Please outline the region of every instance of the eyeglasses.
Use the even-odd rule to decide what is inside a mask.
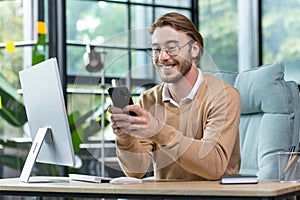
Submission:
[[[148,49],[147,48],[147,53],[152,56],[155,57],[159,57],[160,54],[163,49],[169,56],[174,57],[178,55],[181,49],[182,48],[187,45],[191,43],[194,40],[191,40],[181,46],[179,46],[178,42],[174,41],[171,41],[167,43],[165,48],[162,48],[154,46],[152,48]]]

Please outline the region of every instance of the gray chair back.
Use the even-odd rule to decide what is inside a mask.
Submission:
[[[237,73],[231,72],[207,72],[222,79],[226,82],[232,85],[238,89],[240,93],[242,102],[242,109],[239,129],[240,135],[240,144],[242,161],[240,171],[240,173],[247,174],[256,174],[260,180],[265,179],[278,179],[278,153],[288,151],[291,146],[298,146],[299,140],[300,108],[299,93],[297,84],[292,81],[285,81],[284,76],[284,62],[275,62],[277,63],[265,65],[241,72]]]

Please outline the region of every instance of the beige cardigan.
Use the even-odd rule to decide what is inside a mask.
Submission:
[[[147,171],[153,161],[155,178],[160,179],[203,180],[218,180],[222,175],[238,173],[241,160],[240,153],[238,129],[241,109],[241,102],[239,94],[235,88],[212,76],[207,74],[203,74],[203,81],[193,101],[184,105],[179,108],[168,102],[162,102],[162,92],[163,84],[156,86],[142,94],[138,103],[141,107],[151,112],[159,121],[162,128],[156,135],[150,138],[137,138],[130,136],[123,138],[117,138],[117,153],[121,167],[128,176],[142,177]]]

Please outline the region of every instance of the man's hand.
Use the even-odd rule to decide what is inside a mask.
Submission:
[[[108,110],[111,114],[112,127],[115,134],[119,137],[124,137],[128,134],[137,137],[144,138],[148,138],[154,136],[159,130],[160,129],[158,119],[154,118],[149,112],[143,109],[137,105],[129,105],[122,109],[113,106],[108,109],[110,110]],[[136,113],[137,116],[133,116],[126,114],[123,113],[125,112],[129,113],[128,112],[130,111]]]

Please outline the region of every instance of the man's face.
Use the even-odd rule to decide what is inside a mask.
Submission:
[[[156,28],[152,36],[152,48],[155,54],[153,57],[153,62],[157,69],[161,77],[162,81],[169,83],[176,83],[191,69],[192,65],[191,46],[190,47],[191,38],[182,33],[177,31],[170,27]]]

